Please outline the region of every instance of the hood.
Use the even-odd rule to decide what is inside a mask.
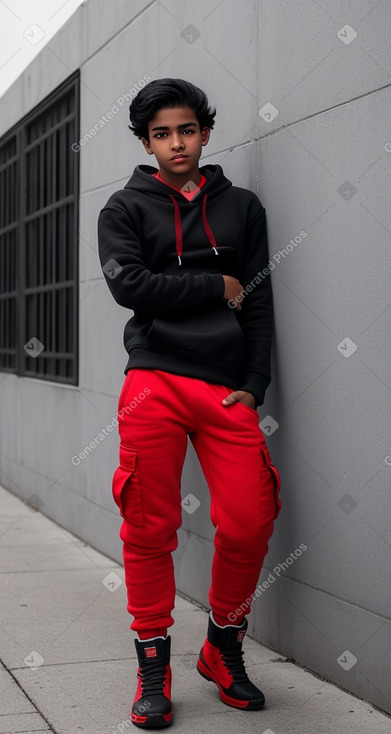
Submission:
[[[199,168],[201,174],[207,179],[205,184],[196,196],[190,201],[163,182],[154,177],[153,174],[158,173],[158,169],[148,165],[140,165],[135,168],[131,177],[124,187],[126,189],[133,189],[150,197],[158,202],[172,200],[176,242],[176,250],[180,266],[183,247],[183,239],[180,204],[190,206],[194,203],[202,202],[201,209],[202,224],[206,235],[211,246],[218,256],[216,239],[208,221],[207,214],[208,202],[215,198],[228,188],[232,186],[232,182],[226,178],[220,165],[208,164]]]

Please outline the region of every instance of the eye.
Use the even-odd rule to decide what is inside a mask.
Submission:
[[[162,132],[157,133],[154,137],[156,138],[160,138],[162,136],[166,135],[166,133]]]
[[[193,134],[194,132],[193,130],[189,128],[190,129],[187,129],[183,130],[183,133],[188,133]]]

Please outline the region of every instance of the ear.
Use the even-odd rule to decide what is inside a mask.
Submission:
[[[206,127],[204,127],[201,132],[201,141],[203,146],[204,146],[208,143],[210,136],[210,128]]]
[[[150,143],[146,138],[145,139],[143,136],[141,140],[146,151],[149,155],[153,155],[153,152]]]

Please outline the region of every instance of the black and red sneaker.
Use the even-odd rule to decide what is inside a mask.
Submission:
[[[207,638],[201,650],[197,664],[198,672],[206,679],[213,682],[218,686],[220,699],[228,705],[244,710],[259,710],[264,706],[265,700],[264,694],[249,679],[244,666],[242,644],[249,623],[245,617],[240,626],[232,625],[221,627],[216,625],[210,615]]]
[[[147,728],[160,728],[168,726],[172,723],[171,696],[171,683],[172,679],[170,663],[170,652],[171,638],[168,634],[166,638],[157,637],[149,640],[134,640],[139,664],[137,673],[138,683],[131,713],[131,721],[135,726]]]

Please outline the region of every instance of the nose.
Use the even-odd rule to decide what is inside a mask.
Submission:
[[[173,134],[171,140],[171,148],[174,150],[182,149],[184,146],[183,139],[178,135],[180,134]]]

